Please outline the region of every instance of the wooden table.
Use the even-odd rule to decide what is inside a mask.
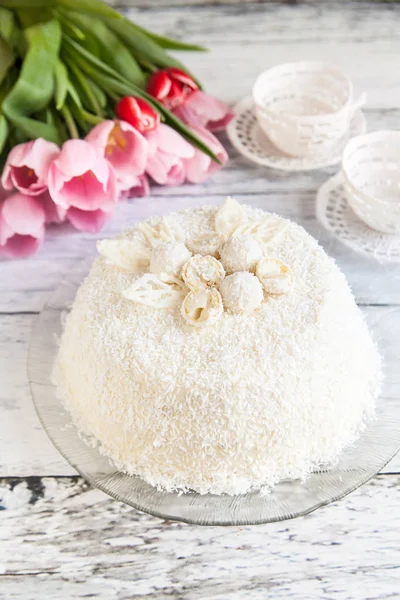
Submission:
[[[250,598],[254,600],[275,599],[378,599],[398,597],[400,580],[399,507],[400,458],[395,458],[378,477],[345,499],[299,520],[255,527],[203,528],[165,521],[144,515],[88,487],[50,444],[35,415],[27,383],[26,358],[31,328],[48,295],[73,265],[94,248],[94,236],[53,229],[40,253],[30,260],[0,263],[0,500],[1,516],[0,539],[0,599],[74,598],[129,599],[145,598],[190,600]],[[357,90],[369,93],[366,114],[369,129],[399,128],[400,107],[400,5],[382,2],[232,3],[196,3],[177,0],[135,4],[128,13],[146,27],[210,46],[210,54],[189,54],[183,58],[211,92],[232,103],[248,93],[257,74],[266,67],[285,61],[317,58],[339,64],[354,80]],[[204,185],[155,190],[153,198],[123,204],[101,236],[111,236],[134,221],[155,212],[163,213],[206,202],[219,204],[228,193],[252,205],[275,211],[295,220],[320,239],[325,248],[336,257],[352,285],[359,303],[380,314],[400,304],[400,267],[383,267],[359,256],[332,240],[316,223],[314,213],[315,194],[318,187],[335,169],[307,174],[284,175],[248,164],[226,142],[231,158],[229,165]]]

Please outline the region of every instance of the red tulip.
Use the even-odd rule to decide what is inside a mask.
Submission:
[[[147,91],[162,103],[169,109],[174,109],[183,104],[189,95],[198,89],[196,82],[185,72],[176,68],[167,68],[153,73],[150,78],[147,85]]]
[[[117,115],[122,121],[126,121],[128,123],[141,133],[148,132],[156,128],[160,122],[160,116],[146,101],[139,97],[129,96],[125,96],[117,103],[115,110]]]

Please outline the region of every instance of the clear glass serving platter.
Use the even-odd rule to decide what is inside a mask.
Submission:
[[[39,418],[53,444],[68,461],[88,482],[111,496],[140,510],[162,518],[202,525],[246,525],[279,521],[305,515],[324,505],[341,498],[359,487],[380,471],[400,448],[400,308],[379,307],[379,309],[364,309],[373,335],[379,346],[384,358],[385,372],[385,385],[379,401],[376,420],[368,426],[356,443],[346,449],[333,467],[313,473],[306,481],[293,480],[281,482],[267,495],[257,492],[235,496],[188,493],[169,493],[158,490],[138,477],[128,475],[118,471],[106,457],[83,440],[73,423],[69,414],[57,398],[55,387],[51,382],[51,373],[62,330],[62,322],[74,299],[77,289],[90,268],[91,258],[78,266],[56,290],[41,313],[32,334],[28,360],[28,373],[32,395]]]

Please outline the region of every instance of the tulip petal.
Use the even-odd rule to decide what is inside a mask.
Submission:
[[[47,174],[50,163],[59,155],[58,145],[39,138],[33,141],[17,145],[10,151],[3,171],[2,178],[3,186],[7,189],[11,189],[15,187],[20,191],[28,195],[39,195],[47,188]]]
[[[4,201],[1,214],[2,218],[14,233],[22,235],[30,235],[35,237],[39,237],[44,226],[45,222],[45,212],[43,207],[39,200],[35,197],[25,195],[18,193],[9,197]]]
[[[181,158],[189,158],[195,155],[193,146],[186,141],[183,137],[170,127],[164,124],[160,124],[157,129],[146,136],[149,141],[149,152],[154,152],[155,147],[163,151],[163,152],[177,156]]]
[[[148,179],[146,175],[141,175],[127,180],[119,181],[119,199],[123,201],[130,198],[138,197],[142,197],[150,195],[150,185]]]
[[[157,183],[161,185],[179,185],[183,183],[185,175],[185,173],[182,162],[178,157],[159,151],[154,156],[149,157],[146,169],[151,178]]]
[[[189,95],[185,103],[174,110],[174,114],[180,119],[192,127],[205,127],[213,132],[223,130],[234,116],[232,109],[226,104],[217,98],[211,96],[200,90]]]
[[[200,183],[207,179],[210,174],[220,169],[228,159],[227,153],[222,145],[216,137],[211,132],[206,129],[198,127],[193,128],[193,130],[196,135],[216,154],[221,162],[220,165],[211,159],[197,148],[194,157],[188,160],[183,160],[186,173],[186,180],[192,183]]]
[[[85,210],[81,210],[72,206],[67,212],[67,218],[76,229],[92,233],[96,233],[100,231],[108,219],[112,216],[112,212],[106,212],[100,209],[91,211]]]
[[[41,202],[45,212],[45,220],[46,224],[55,223],[59,224],[65,221],[66,217],[66,210],[59,206],[60,205],[55,204],[47,190],[37,199]]]
[[[22,235],[16,234],[11,237],[3,247],[0,247],[1,254],[9,258],[24,258],[35,254],[41,246],[44,236],[44,227],[37,238],[29,235]]]
[[[92,169],[97,162],[98,156],[96,149],[85,140],[73,139],[66,141],[63,145],[60,154],[53,164],[63,176],[64,180],[79,176]]]
[[[104,148],[105,148],[107,144],[108,137],[115,125],[115,122],[112,120],[104,120],[91,129],[85,138],[85,142],[86,141],[94,146],[101,149],[104,154]]]
[[[171,80],[165,71],[161,71],[155,72],[149,79],[147,86],[147,92],[157,99],[162,100],[168,96],[171,86]]]

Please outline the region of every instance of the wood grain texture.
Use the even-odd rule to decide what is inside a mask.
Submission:
[[[182,600],[238,600],[248,596],[252,600],[279,599],[308,600],[380,600],[398,597],[400,550],[397,537],[400,526],[398,476],[380,476],[339,502],[319,510],[301,519],[254,527],[199,527],[165,521],[141,513],[108,498],[100,491],[91,489],[80,479],[48,479],[24,481],[0,481],[0,505],[7,509],[0,530],[0,600],[34,600],[47,597],[62,600],[92,596],[99,600],[168,600],[172,598]]]
[[[0,476],[9,477],[0,481],[0,600],[77,599],[92,597],[102,600],[238,600],[247,596],[253,600],[367,600],[398,598],[399,573],[399,475],[380,475],[342,501],[295,521],[255,527],[227,528],[202,528],[163,521],[138,512],[90,488],[78,477],[36,477],[17,480],[17,476],[71,475],[75,473],[52,446],[37,420],[29,392],[26,374],[27,347],[33,322],[52,290],[74,265],[93,249],[96,236],[54,228],[39,254],[29,261],[0,262]],[[341,65],[354,80],[357,92],[368,92],[367,119],[369,129],[398,128],[400,113],[400,81],[398,73],[400,4],[379,2],[315,1],[305,2],[253,2],[229,0],[123,0],[127,14],[146,27],[190,42],[208,45],[211,53],[178,55],[202,79],[208,91],[232,103],[249,93],[256,75],[264,69],[279,62],[317,57]],[[99,237],[112,236],[136,220],[207,202],[217,204],[229,193],[248,203],[295,219],[320,240],[327,251],[337,259],[370,318],[386,314],[400,304],[400,266],[383,267],[353,253],[330,238],[314,221],[315,191],[336,169],[305,174],[285,175],[248,164],[227,144],[231,159],[227,167],[202,186],[185,186],[174,189],[154,188],[154,198],[124,203]],[[400,370],[391,369],[393,391],[399,399]],[[400,471],[400,456],[386,466],[385,473]]]

